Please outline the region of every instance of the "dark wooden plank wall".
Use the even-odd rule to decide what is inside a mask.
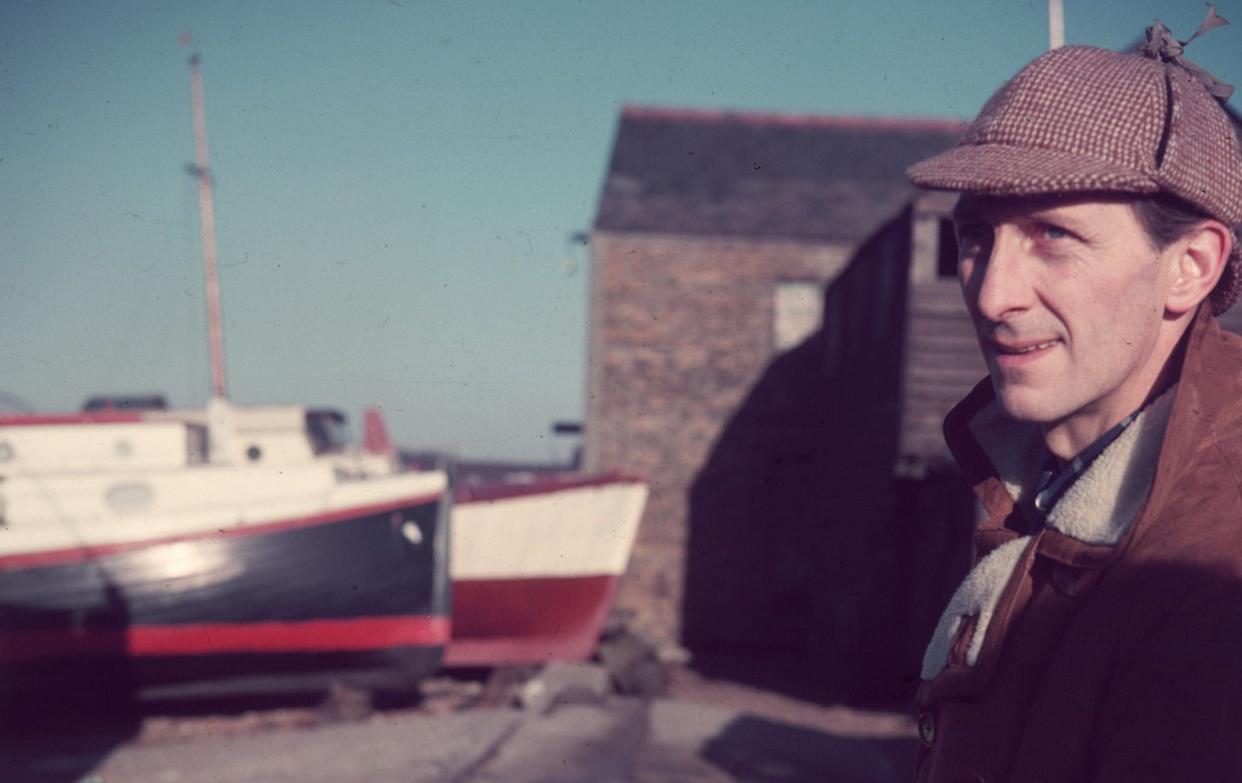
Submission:
[[[903,418],[899,458],[910,463],[926,465],[940,463],[950,458],[941,430],[944,415],[987,373],[957,282],[953,280],[936,280],[910,286],[908,297],[909,310],[905,359],[903,373]]]

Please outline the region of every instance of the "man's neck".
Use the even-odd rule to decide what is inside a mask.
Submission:
[[[1072,417],[1043,427],[1043,438],[1047,449],[1060,465],[1064,466],[1141,405],[1137,405],[1129,410],[1114,410],[1095,412],[1079,412]]]

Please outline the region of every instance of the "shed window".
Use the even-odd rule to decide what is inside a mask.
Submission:
[[[802,342],[820,328],[823,315],[823,290],[819,281],[777,281],[774,293],[773,322],[774,345],[777,350],[787,350]]]
[[[957,266],[959,249],[952,220],[942,218],[939,222],[939,229],[937,267],[937,278],[957,278]]]

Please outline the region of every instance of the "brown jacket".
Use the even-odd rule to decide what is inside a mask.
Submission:
[[[931,647],[917,701],[923,744],[915,779],[920,782],[1009,781],[1242,781],[1242,338],[1223,332],[1203,308],[1189,331],[1180,379],[1148,421],[1147,434],[1138,433],[1110,496],[1107,491],[1075,502],[1103,518],[1128,504],[1133,510],[1078,536],[1073,520],[1031,531],[1012,497],[1042,446],[1018,459],[1037,431],[1009,421],[1003,438],[981,435],[990,414],[998,421],[991,384],[986,380],[949,414],[945,438],[987,512],[974,541],[980,559],[1027,534],[1027,542],[1008,547],[1017,560],[1000,582],[984,631],[974,639],[979,617],[966,616],[947,634],[939,667]],[[1071,499],[1067,492],[1052,515]],[[1097,517],[1083,515],[1089,529]]]

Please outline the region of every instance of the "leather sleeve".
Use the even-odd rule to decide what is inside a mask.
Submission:
[[[1139,633],[1125,634],[1108,692],[1095,723],[1091,779],[1100,783],[1187,780],[1242,781],[1242,579],[1173,570],[1162,576],[1162,587],[1178,597],[1165,610],[1152,612],[1148,626]]]

